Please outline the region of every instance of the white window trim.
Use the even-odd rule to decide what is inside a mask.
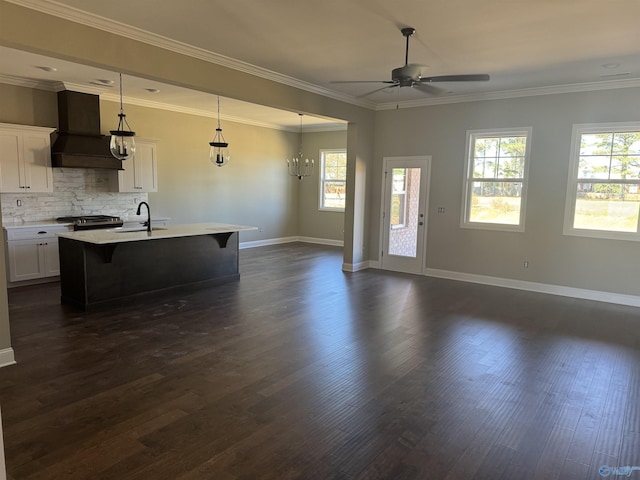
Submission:
[[[465,153],[466,157],[465,162],[466,167],[463,182],[462,197],[461,228],[487,230],[517,232],[524,232],[525,228],[527,189],[531,147],[532,141],[532,127],[524,127],[520,128],[505,128],[473,130],[467,130],[466,135]],[[519,224],[515,225],[480,222],[472,222],[467,220],[470,212],[469,205],[471,198],[473,164],[472,159],[472,143],[471,141],[473,137],[494,137],[496,136],[500,137],[517,136],[526,136],[526,142],[524,164],[524,168],[520,201],[520,213]]]
[[[319,186],[319,198],[318,209],[319,211],[336,212],[345,212],[345,208],[327,207],[323,206],[324,182],[324,157],[325,153],[346,153],[346,149],[342,148],[337,149],[320,149],[319,153],[320,163]],[[343,182],[346,188],[346,177]],[[345,199],[345,206],[346,204],[346,197]]]
[[[403,199],[403,222],[399,224],[395,225],[391,225],[391,230],[399,230],[408,228],[406,218],[407,220],[407,188],[408,178],[406,174],[406,168],[405,170],[404,182]],[[393,197],[393,177],[391,181],[392,183],[392,191],[391,193]],[[393,176],[393,167],[391,170],[392,178]]]
[[[604,123],[592,124],[573,124],[568,179],[567,187],[563,231],[563,235],[617,240],[640,241],[640,232],[619,232],[603,230],[577,229],[573,227],[575,210],[577,197],[576,193],[577,189],[578,178],[577,174],[579,166],[580,138],[582,134],[595,133],[608,133],[627,130],[636,131],[640,131],[640,121],[635,122]]]

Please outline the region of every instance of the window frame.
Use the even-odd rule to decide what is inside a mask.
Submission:
[[[346,205],[346,167],[345,170],[345,179],[335,179],[325,180],[325,155],[333,153],[344,154],[346,159],[347,150],[344,148],[333,149],[320,149],[319,154],[320,159],[319,190],[319,211],[340,212],[344,212]],[[338,207],[328,207],[324,206],[324,191],[325,181],[335,182],[341,182],[345,188],[345,207],[340,208]]]
[[[403,170],[404,170],[403,181],[403,192],[395,192],[395,194],[402,195],[402,204],[401,208],[402,218],[402,222],[397,224],[390,224],[392,230],[398,230],[402,229],[407,228],[407,187],[408,183],[407,168],[397,168]],[[391,168],[391,173],[392,177],[391,182],[391,196],[393,197],[394,193],[393,186],[394,182],[393,173],[394,168]],[[389,212],[390,217],[392,212]]]
[[[578,180],[582,134],[617,133],[628,131],[635,131],[640,132],[640,120],[630,122],[618,122],[600,123],[574,124],[572,130],[566,197],[563,227],[563,235],[617,240],[640,241],[640,218],[636,232],[625,232],[609,230],[599,230],[578,228],[574,227]],[[618,180],[612,182],[611,179],[593,179],[601,183],[620,184]],[[636,183],[640,186],[640,179],[635,180],[629,180],[625,183]]]
[[[526,209],[529,173],[529,167],[531,159],[532,127],[528,127],[467,130],[465,148],[465,173],[463,183],[462,197],[461,228],[515,232],[525,232]],[[484,178],[484,180],[498,182],[521,182],[520,205],[519,220],[518,224],[509,224],[485,222],[474,222],[469,220],[471,209],[473,183],[479,181],[473,177],[475,143],[476,139],[497,137],[501,138],[508,137],[524,137],[526,141],[524,159],[523,175],[521,178],[497,179]]]

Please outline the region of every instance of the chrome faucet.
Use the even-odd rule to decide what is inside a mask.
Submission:
[[[150,208],[148,204],[149,203],[142,201],[144,202],[140,202],[137,208],[136,216],[141,214],[141,208],[144,204],[146,206],[148,217],[147,215],[147,220],[143,225],[147,227],[147,232],[151,234],[151,223]]]

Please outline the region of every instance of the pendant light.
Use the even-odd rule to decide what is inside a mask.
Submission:
[[[213,139],[209,144],[211,146],[209,156],[211,162],[219,167],[226,165],[230,159],[228,148],[228,144],[225,140],[222,134],[222,130],[220,126],[220,99],[219,95],[217,100],[218,108],[218,121],[215,135]]]
[[[303,114],[299,113],[300,121],[299,146],[299,153],[298,157],[294,157],[291,161],[287,160],[288,171],[289,175],[297,177],[300,180],[313,174],[314,166],[314,159],[309,160],[308,158],[303,161],[302,146],[302,118]]]
[[[111,134],[110,147],[111,154],[116,158],[120,160],[124,160],[135,157],[135,142],[134,138],[135,134],[131,129],[126,119],[123,108],[122,73],[119,74],[120,82],[120,112],[118,115],[119,121],[117,130],[110,131]],[[128,130],[124,129],[125,125]]]

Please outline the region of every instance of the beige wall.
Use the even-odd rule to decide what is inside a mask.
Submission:
[[[305,133],[303,137],[303,147],[305,156],[314,159],[316,163],[316,168],[313,176],[299,181],[299,202],[298,235],[306,237],[326,239],[342,241],[344,237],[344,220],[345,216],[343,212],[319,211],[319,204],[320,189],[319,185],[320,165],[320,149],[338,149],[347,147],[347,130],[343,131]]]
[[[451,271],[640,296],[640,282],[636,281],[640,265],[639,242],[595,239],[562,235],[572,125],[580,123],[619,122],[640,119],[640,88],[628,88],[613,90],[541,96],[503,100],[465,103],[377,112],[374,176],[371,201],[372,218],[379,216],[382,157],[387,156],[410,155],[432,155],[426,267]],[[525,127],[533,126],[525,231],[521,233],[460,229],[466,131],[470,129]],[[376,246],[369,251],[378,252],[379,224],[373,223],[369,233]],[[437,207],[445,207],[446,215],[434,215]],[[523,269],[523,260],[529,261],[529,268]]]
[[[0,82],[0,97],[2,100],[0,111],[0,123],[9,123],[23,125],[31,125],[56,128],[58,123],[57,110],[57,100],[56,93],[47,91],[4,84]]]

